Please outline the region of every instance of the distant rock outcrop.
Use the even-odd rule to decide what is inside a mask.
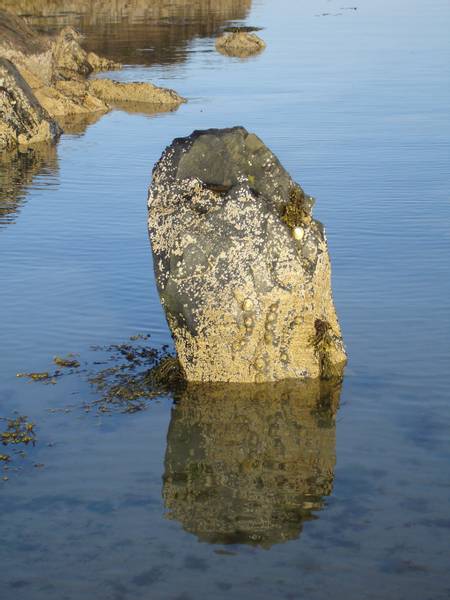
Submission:
[[[224,34],[217,38],[216,43],[216,48],[219,52],[228,56],[233,56],[243,58],[257,54],[265,49],[266,45],[264,41],[254,33],[236,28],[236,30]]]
[[[332,299],[330,265],[324,227],[311,216],[313,201],[290,177],[278,160],[257,136],[240,127],[230,129],[198,131],[186,138],[177,139],[168,147],[155,167],[149,194],[149,227],[157,285],[184,373],[188,381],[256,382],[309,377],[331,377],[347,360]]]
[[[94,52],[86,52],[81,45],[82,36],[71,27],[65,27],[56,37],[44,36],[37,33],[22,19],[10,13],[0,10],[0,58],[13,64],[17,72],[21,77],[21,82],[16,81],[15,86],[23,86],[23,81],[27,83],[26,94],[28,98],[33,97],[33,107],[37,115],[39,106],[42,114],[59,119],[69,116],[108,111],[111,103],[117,102],[142,103],[151,104],[153,111],[172,110],[185,101],[173,91],[158,87],[148,83],[121,83],[107,79],[95,80],[87,79],[94,71],[118,69],[121,65],[111,60],[97,56]],[[8,99],[12,91],[3,85],[2,108],[0,126],[2,147],[11,147],[18,144],[23,145],[45,140],[50,141],[54,139],[55,128],[50,130],[44,126],[36,128],[35,119],[29,131],[20,131],[21,137],[12,135],[9,125],[13,122],[11,116],[16,109],[15,105],[9,105]]]

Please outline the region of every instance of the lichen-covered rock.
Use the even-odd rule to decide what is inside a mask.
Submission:
[[[168,432],[163,489],[164,502],[170,518],[179,521],[185,530],[197,536],[202,541],[219,544],[247,544],[265,547],[295,539],[300,535],[304,522],[313,518],[324,504],[324,499],[332,493],[336,457],[335,416],[339,401],[340,383],[311,380],[303,382],[282,382],[258,385],[246,384],[189,384],[181,394],[174,406]]]
[[[61,132],[57,124],[42,107],[34,95],[32,90],[14,65],[5,58],[0,58],[0,150],[12,148],[18,145],[24,145],[47,141],[55,141]]]
[[[311,217],[312,201],[292,179],[272,153],[257,136],[239,127],[230,129],[198,131],[186,138],[177,139],[168,147],[155,167],[149,194],[149,227],[157,285],[185,377],[191,381],[246,382],[274,381],[291,378],[330,377],[346,362],[346,356],[332,299],[330,264],[323,225]]]
[[[56,81],[53,86],[44,86],[37,88],[34,92],[41,105],[53,116],[57,118],[74,115],[98,112],[105,112],[109,110],[109,105],[105,102],[91,93],[88,82],[75,80],[66,80]]]
[[[22,18],[0,10],[0,56],[12,61],[32,90],[37,100],[48,113],[62,122],[63,117],[71,116],[94,112],[105,112],[111,109],[109,103],[127,103],[127,109],[132,110],[134,104],[150,106],[151,112],[156,112],[175,109],[185,100],[172,90],[158,87],[148,83],[122,83],[107,79],[91,81],[87,79],[93,72],[121,68],[120,64],[99,56],[93,52],[86,52],[81,45],[82,37],[73,27],[64,27],[56,37],[42,36],[29,27]]]
[[[105,58],[101,58],[92,52],[88,53],[81,46],[82,35],[73,28],[68,26],[62,29],[54,43],[53,52],[53,56],[56,72],[65,78],[72,78],[76,75],[81,75],[86,77],[94,71],[109,70],[121,68],[121,65]]]
[[[175,107],[186,101],[173,90],[156,86],[150,83],[138,82],[131,82],[125,83],[108,79],[94,79],[89,82],[90,91],[97,97],[107,102],[116,103],[130,102],[139,103],[148,103],[154,105],[163,105],[167,107]]]
[[[228,56],[233,56],[242,58],[257,54],[265,49],[266,45],[264,41],[255,34],[247,31],[236,30],[232,32],[224,34],[217,38],[216,43],[216,49],[221,53]]]

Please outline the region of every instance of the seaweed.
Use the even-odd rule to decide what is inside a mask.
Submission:
[[[322,379],[328,380],[339,376],[340,370],[338,366],[331,361],[330,356],[335,346],[335,338],[331,326],[326,320],[316,319],[314,324],[315,332],[310,341],[311,345],[313,346],[320,365],[320,375]]]
[[[312,220],[311,212],[315,200],[311,197],[307,196],[299,185],[295,184],[291,188],[289,192],[289,200],[284,206],[282,212],[282,219],[289,227],[293,229],[297,227],[310,225]]]
[[[253,32],[260,31],[264,28],[260,27],[250,26],[230,26],[224,28],[223,31],[227,33],[249,33]]]
[[[53,362],[57,365],[64,368],[80,368],[80,364],[77,360],[70,358],[72,356],[70,355],[66,358],[64,358],[57,356],[54,357]]]

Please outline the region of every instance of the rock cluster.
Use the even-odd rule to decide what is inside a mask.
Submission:
[[[236,29],[236,30],[224,34],[217,38],[216,43],[216,49],[221,53],[228,56],[232,56],[242,58],[257,54],[265,49],[266,45],[264,41],[254,33],[248,31]]]
[[[0,149],[46,140],[51,142],[60,129],[55,121],[70,115],[79,115],[97,112],[107,112],[114,101],[149,103],[154,110],[172,110],[185,101],[175,92],[144,83],[122,83],[108,79],[87,79],[95,71],[116,69],[122,67],[117,63],[84,50],[81,45],[82,36],[71,27],[65,27],[55,38],[39,35],[17,16],[0,10],[0,56],[3,60],[2,67],[13,64],[20,77],[14,76],[14,92],[3,85],[0,119]],[[20,95],[28,97],[30,105],[8,103],[8,97],[17,96],[20,88]],[[20,113],[16,121],[30,124],[27,131],[13,124],[11,115],[14,111]],[[50,125],[36,125],[37,119]],[[4,81],[12,81],[10,77]]]
[[[157,285],[182,368],[188,381],[215,382],[256,382],[313,377],[331,377],[347,360],[332,298],[330,265],[324,228],[311,214],[313,201],[291,178],[274,155],[257,136],[240,127],[230,129],[197,131],[188,137],[177,139],[168,147],[155,167],[149,194],[149,228]]]

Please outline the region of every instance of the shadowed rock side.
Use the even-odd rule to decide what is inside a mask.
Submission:
[[[26,149],[0,153],[0,230],[5,226],[14,223],[26,195],[27,188],[32,182],[35,176],[53,174],[54,177],[58,172],[57,152],[55,145],[48,144],[38,144]]]
[[[214,36],[227,22],[245,19],[251,6],[251,0],[158,0],[114,0],[100,0],[93,2],[89,0],[0,0],[0,6],[18,14],[26,16],[27,20],[38,28],[54,32],[67,25],[78,28],[87,35],[85,47],[103,56],[129,64],[174,64],[186,60],[189,55],[188,45],[194,38]]]
[[[0,58],[0,151],[6,150],[16,146],[37,143],[45,141],[55,141],[61,132],[60,128],[38,101],[32,90],[13,63],[4,58]]]
[[[174,407],[168,433],[163,490],[163,496],[169,518],[179,521],[185,530],[194,534],[202,541],[219,544],[248,544],[266,547],[297,538],[305,521],[316,518],[316,512],[324,506],[324,498],[332,492],[336,456],[335,441],[335,415],[339,403],[340,383],[339,379],[333,382],[313,381],[254,385],[216,384],[204,385],[190,384]]]
[[[347,360],[332,299],[330,264],[323,225],[311,217],[313,200],[292,179],[272,153],[257,136],[240,127],[230,129],[199,131],[186,138],[177,139],[168,147],[155,167],[149,194],[149,228],[157,284],[181,365],[188,381],[258,382],[311,377],[330,377]]]
[[[216,49],[221,53],[225,55],[243,58],[260,53],[266,46],[265,42],[255,34],[244,31],[238,31],[227,33],[216,39]]]

